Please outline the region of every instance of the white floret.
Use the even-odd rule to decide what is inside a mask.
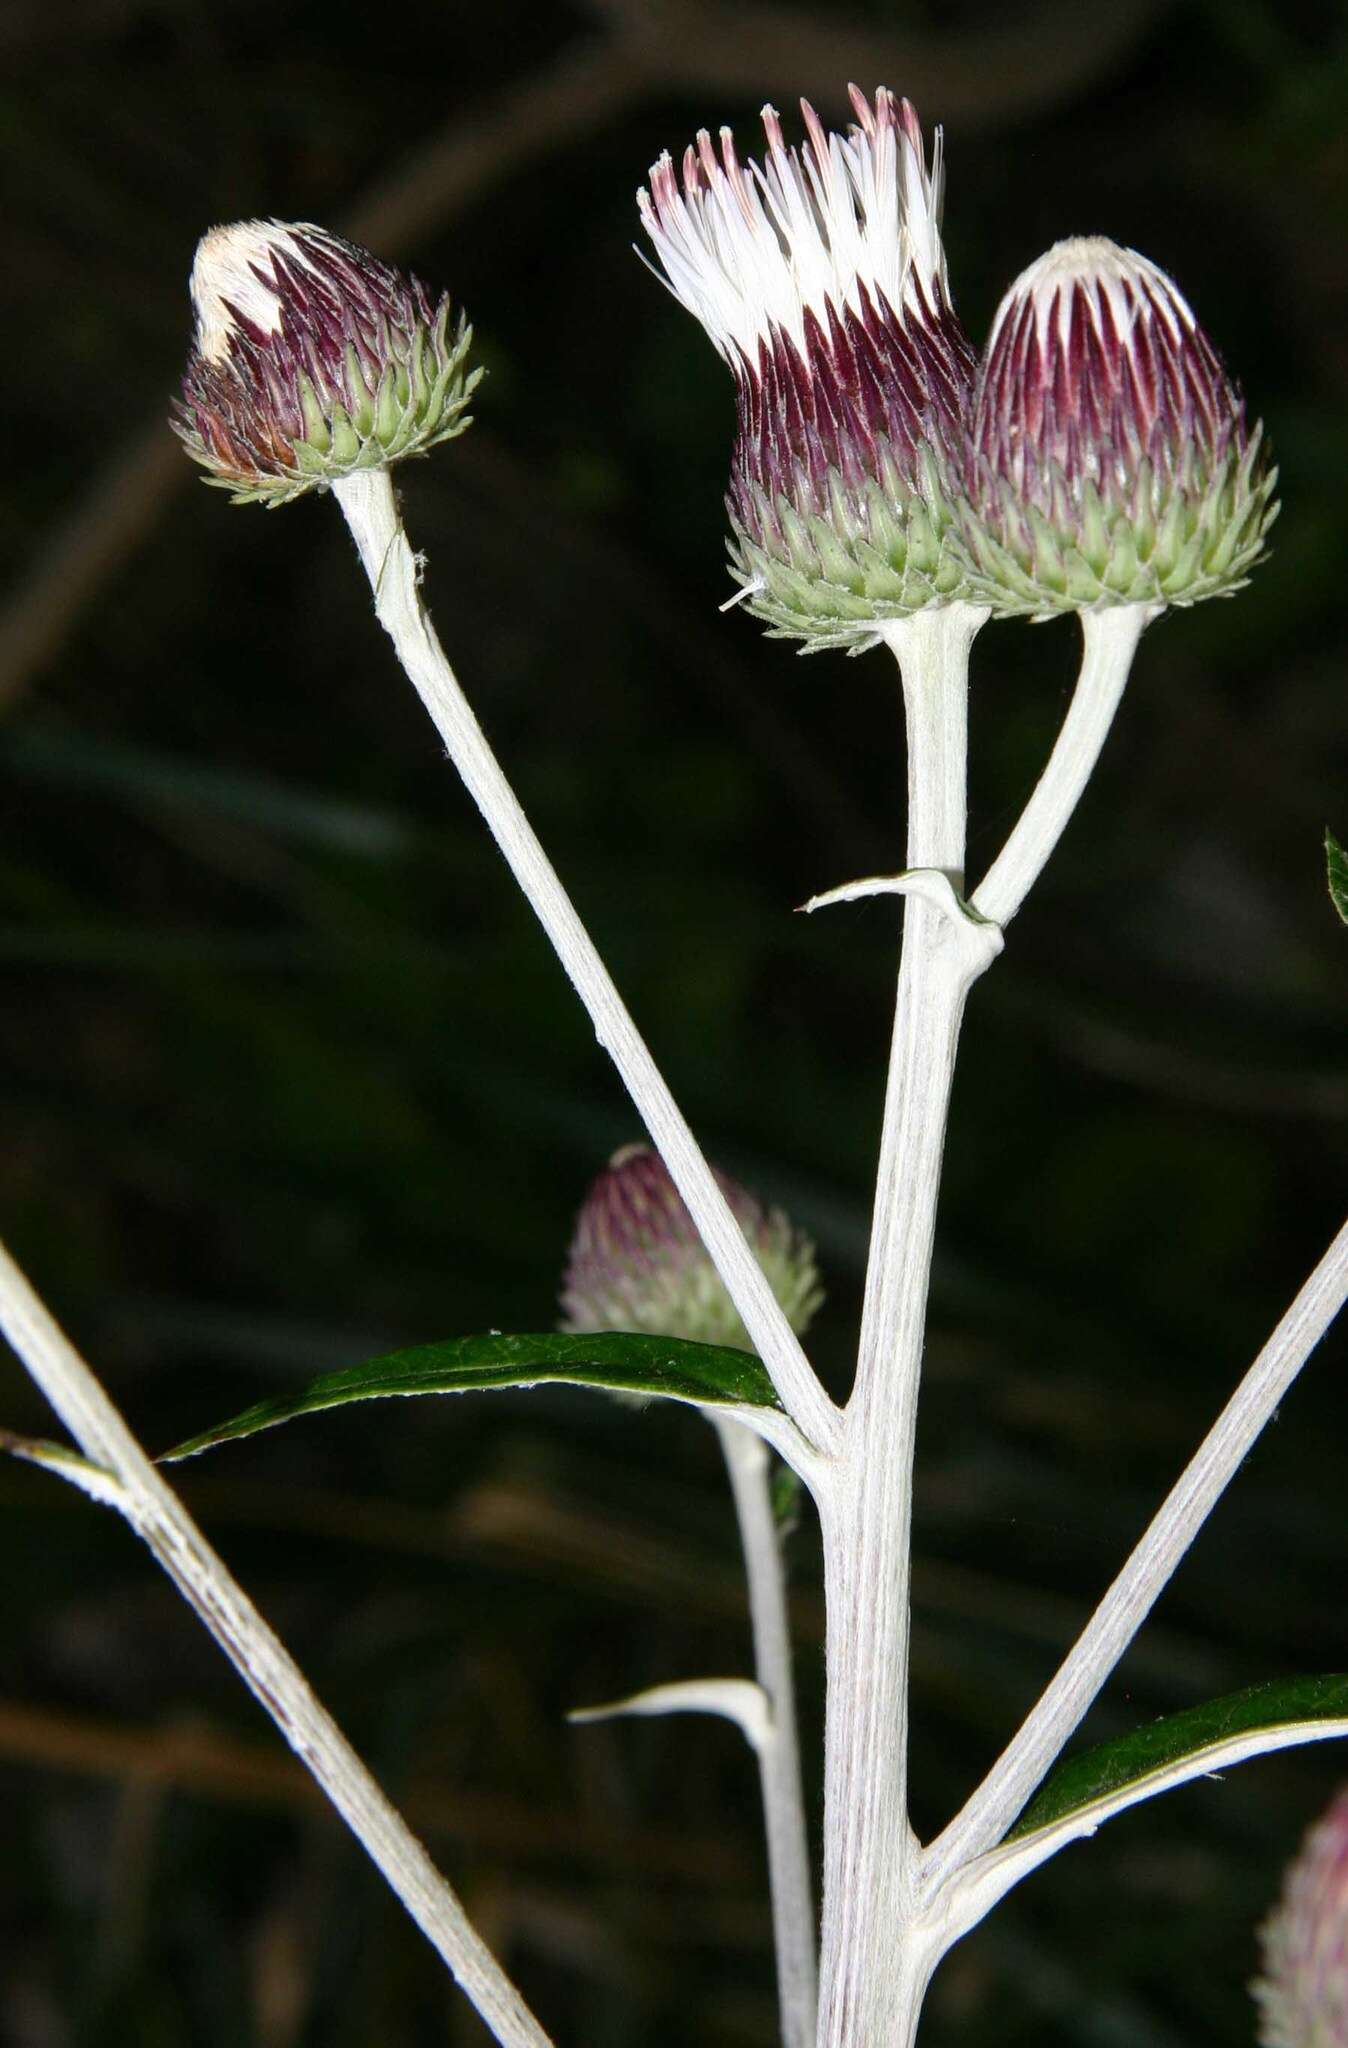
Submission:
[[[1149,310],[1164,321],[1177,344],[1197,326],[1192,309],[1173,281],[1151,259],[1099,236],[1066,238],[1053,246],[1022,273],[1003,298],[994,321],[990,349],[1010,316],[1029,299],[1033,304],[1040,351],[1046,351],[1054,328],[1058,347],[1067,348],[1076,288],[1082,287],[1093,324],[1100,329],[1102,299],[1108,304],[1116,333],[1126,343],[1138,318]]]
[[[681,180],[667,151],[652,168],[650,187],[637,194],[641,217],[672,291],[702,323],[719,352],[732,363],[756,360],[759,342],[780,328],[804,351],[805,315],[811,310],[827,332],[829,306],[861,312],[863,288],[873,301],[881,295],[897,313],[918,303],[918,286],[930,306],[949,298],[939,227],[942,164],[939,132],[929,175],[914,115],[883,89],[872,104],[852,88],[858,120],[846,136],[826,133],[811,107],[801,102],[808,138],[801,150],[786,146],[777,112],[765,106],[762,117],[768,145],[763,164],[739,164],[731,129],[721,128],[719,155],[705,129],[684,156]]]
[[[215,227],[198,244],[189,283],[195,313],[197,349],[208,363],[217,363],[227,356],[236,327],[234,309],[265,334],[274,334],[281,326],[282,304],[279,292],[259,274],[259,269],[274,279],[273,254],[280,251],[289,261],[313,269],[302,240],[305,235],[323,237],[323,230],[308,225],[256,220]]]

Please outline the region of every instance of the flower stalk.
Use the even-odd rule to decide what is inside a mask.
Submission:
[[[804,1806],[787,1597],[781,1541],[772,1506],[768,1451],[761,1439],[732,1418],[709,1414],[719,1438],[733,1494],[745,1563],[757,1681],[767,1699],[772,1721],[758,1752],[766,1836],[783,2048],[815,2048],[818,1990],[817,1944],[807,1827]]]
[[[654,1688],[623,1704],[625,1711],[707,1710],[733,1713],[754,1747],[760,1768],[784,2048],[814,2048],[817,1999],[816,1931],[801,1775],[784,1558],[772,1499],[768,1453],[760,1436],[727,1413],[707,1408],[727,1467],[740,1534],[748,1586],[756,1682],[713,1680]],[[588,1191],[576,1219],[560,1294],[564,1327],[573,1331],[633,1330],[702,1342],[746,1346],[747,1334],[661,1158],[643,1146],[628,1146],[615,1153]],[[768,1209],[748,1190],[714,1167],[713,1173],[795,1332],[803,1335],[823,1298],[813,1245],[779,1209]]]
[[[839,1415],[810,1366],[737,1220],[499,765],[460,687],[420,600],[417,565],[399,517],[391,481],[386,469],[354,473],[333,486],[374,593],[376,613],[518,882],[540,920],[675,1183],[792,1422],[805,1440],[805,1450],[828,1451],[836,1439]]]
[[[907,2002],[921,1997],[899,1930],[910,1920],[917,1846],[906,1811],[911,1485],[918,1388],[945,1126],[960,1026],[968,989],[999,948],[996,931],[918,897],[907,902],[856,1383],[845,1417],[843,1448],[824,1505],[829,1687],[826,1744],[826,1837],[821,1979],[821,2048],[863,2048],[872,2042],[898,2040]],[[968,656],[986,612],[970,605],[934,608],[885,630],[900,666],[908,730],[908,866],[942,870],[958,887],[964,876]]]
[[[1141,634],[1162,607],[1133,604],[1082,611],[1083,658],[1069,708],[1043,774],[995,862],[971,896],[973,908],[1002,927],[1010,922],[1045,866],[1089,781],[1119,706]]]

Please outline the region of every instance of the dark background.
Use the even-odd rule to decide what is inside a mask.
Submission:
[[[816,5],[806,13],[744,7],[139,0],[7,0],[0,18],[0,149],[9,185],[3,319],[8,444],[0,548],[13,577],[0,630],[0,1227],[151,1447],[392,1343],[550,1322],[574,1206],[611,1148],[636,1134],[623,1095],[382,640],[335,508],[316,499],[267,517],[199,487],[162,423],[188,339],[185,279],[198,233],[258,212],[354,228],[469,306],[487,370],[472,434],[401,475],[437,624],[506,765],[712,1155],[815,1233],[830,1287],[816,1357],[842,1393],[855,1329],[891,998],[896,906],[791,915],[810,891],[901,862],[903,735],[889,658],[798,660],[720,602],[730,383],[700,332],[635,262],[632,192],[658,150],[731,118],[748,152],[764,96],[841,116],[843,81],[889,82],[947,125],[951,281],[975,338],[1018,269],[1064,232],[1109,232],[1174,271],[1272,430],[1286,508],[1251,590],[1156,626],[1082,811],[972,1006],[954,1107],[920,1447],[914,1789],[919,1827],[937,1827],[1010,1734],[1189,1450],[1335,1229],[1345,1203],[1347,938],[1324,894],[1321,832],[1348,833],[1344,692],[1348,38],[1340,11],[1257,0]],[[735,1731],[696,1720],[569,1730],[566,1707],[665,1679],[746,1667],[735,1536],[712,1438],[697,1416],[545,1393],[372,1408],[312,1420],[184,1471],[183,1493],[433,1847],[564,2048],[751,2048],[775,2037],[755,1780]],[[484,2038],[433,1959],[132,1536],[50,1478],[0,1471],[4,1563],[0,1679],[0,2039],[16,2048],[361,2048]],[[1250,2042],[1254,1928],[1301,1833],[1348,1765],[1330,1744],[1143,1806],[1037,1875],[942,1966],[923,2043],[1172,2048]],[[1096,1736],[1258,1678],[1345,1665],[1342,1336],[1316,1357],[1090,1721]],[[1032,783],[1071,685],[1074,630],[995,627],[974,651],[971,867],[987,865]],[[794,1545],[807,1747],[816,1757],[821,1690],[816,1547],[807,1517]],[[40,1433],[53,1425],[10,1358],[0,1422]]]

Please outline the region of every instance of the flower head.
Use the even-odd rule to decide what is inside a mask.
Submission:
[[[619,1150],[591,1187],[579,1212],[568,1256],[561,1299],[563,1329],[573,1331],[622,1330],[753,1349],[743,1325],[661,1158],[647,1147],[636,1145]],[[813,1245],[778,1209],[767,1210],[740,1185],[718,1171],[715,1176],[793,1329],[801,1334],[823,1300]]]
[[[482,372],[465,372],[471,334],[462,316],[451,330],[448,295],[433,304],[422,282],[385,264],[363,249],[313,224],[253,220],[211,230],[198,246],[191,279],[196,331],[173,423],[189,454],[240,502],[260,500],[272,506],[352,473],[425,451],[468,425],[463,409]]]
[[[999,307],[979,376],[966,476],[968,504],[962,532],[975,568],[973,591],[1000,611],[1047,617],[1057,611],[1120,603],[1185,604],[1238,589],[1263,552],[1265,534],[1277,510],[1261,428],[1247,426],[1243,401],[1182,294],[1154,263],[1101,237],[1061,241],[1022,273]]]
[[[1279,1905],[1261,1930],[1264,1972],[1253,1988],[1260,2015],[1259,2039],[1264,2048],[1341,2048],[1348,2039],[1348,1791],[1345,1787],[1311,1831],[1287,1873]]]
[[[719,153],[705,129],[684,155],[681,178],[666,152],[637,198],[642,220],[673,293],[700,320],[736,378],[738,422],[728,497],[733,570],[749,608],[779,636],[799,637],[807,646],[873,644],[878,624],[961,594],[962,565],[947,545],[950,490],[972,387],[975,358],[951,308],[939,226],[943,166],[939,132],[929,172],[915,109],[883,88],[872,103],[852,87],[856,122],[846,136],[828,133],[804,101],[804,148],[788,147],[776,111],[762,110],[767,147],[762,165],[740,163],[730,128],[721,129]]]

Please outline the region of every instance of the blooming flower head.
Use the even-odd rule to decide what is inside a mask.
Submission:
[[[251,221],[213,229],[199,244],[190,281],[196,331],[173,424],[190,454],[239,502],[283,503],[308,489],[421,452],[464,429],[464,407],[482,372],[465,372],[471,332],[461,317],[451,330],[448,295],[433,303],[421,281],[390,267],[363,249],[313,224]]]
[[[873,645],[880,623],[962,594],[962,560],[947,545],[952,481],[972,390],[974,356],[952,310],[939,228],[943,159],[938,132],[929,172],[916,111],[882,88],[872,102],[852,87],[856,122],[846,136],[828,133],[804,101],[805,145],[788,147],[777,112],[762,110],[767,147],[762,164],[740,163],[730,128],[721,128],[719,152],[705,129],[685,153],[680,176],[666,152],[637,199],[642,221],[674,295],[700,320],[736,379],[738,423],[728,496],[733,571],[749,608],[779,636],[800,638],[806,647]]]
[[[743,1325],[661,1158],[647,1147],[636,1145],[619,1150],[591,1187],[579,1212],[569,1252],[561,1297],[562,1327],[569,1331],[621,1330],[753,1349]],[[739,1184],[717,1170],[716,1178],[794,1331],[803,1332],[823,1299],[813,1245],[778,1209],[767,1210]]]
[[[1238,589],[1263,553],[1275,480],[1259,426],[1248,427],[1243,401],[1182,294],[1154,263],[1101,237],[1061,241],[1027,269],[1002,300],[980,370],[966,473],[968,512],[962,531],[974,565],[973,592],[1000,611],[1046,617],[1061,610],[1122,603],[1187,604]]]
[[[1261,1930],[1264,1972],[1253,1988],[1260,2015],[1259,2040],[1263,2048],[1341,2048],[1348,2039],[1348,1790],[1346,1786],[1311,1831],[1287,1873],[1279,1905]]]

